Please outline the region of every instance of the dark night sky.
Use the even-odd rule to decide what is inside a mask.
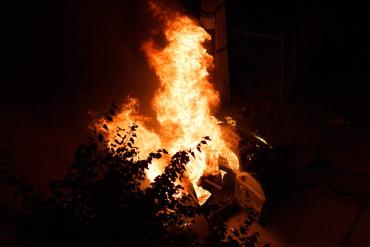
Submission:
[[[144,55],[140,50],[143,41],[150,37],[150,30],[155,26],[144,6],[145,0],[119,1],[78,0],[76,1],[33,1],[26,4],[15,1],[3,3],[1,9],[1,55],[2,65],[0,93],[0,148],[5,148],[14,156],[16,168],[28,175],[32,181],[42,184],[51,178],[58,177],[70,163],[75,148],[86,139],[89,120],[88,111],[103,112],[111,101],[124,99],[130,93],[140,98],[145,110],[157,84],[154,74],[149,69]],[[366,103],[368,93],[365,89],[369,78],[367,70],[369,59],[369,10],[363,6],[316,4],[307,1],[302,4],[267,8],[264,3],[252,6],[245,3],[246,10],[245,21],[262,25],[273,22],[275,17],[282,19],[287,18],[287,14],[292,15],[293,25],[299,23],[301,30],[301,57],[303,63],[303,74],[307,76],[301,80],[298,89],[307,94],[333,95],[343,101],[348,96]],[[182,0],[191,8],[196,9],[195,1]],[[367,110],[367,105],[362,104],[363,108]]]

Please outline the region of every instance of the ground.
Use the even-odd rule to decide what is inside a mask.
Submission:
[[[292,103],[287,102],[279,112],[277,121],[273,122],[273,126],[266,126],[255,124],[255,128],[261,127],[264,137],[281,150],[285,150],[288,154],[277,160],[270,159],[271,163],[263,168],[273,170],[273,180],[267,189],[268,198],[266,208],[260,224],[263,225],[262,236],[269,240],[272,246],[324,246],[370,246],[370,172],[369,143],[370,132],[367,127],[369,122],[359,107],[356,111],[341,112],[333,110],[333,107],[300,101]],[[243,213],[238,213],[229,220],[240,221],[243,217]],[[251,123],[241,119],[238,124],[251,126]],[[259,121],[267,125],[271,125],[271,121]]]

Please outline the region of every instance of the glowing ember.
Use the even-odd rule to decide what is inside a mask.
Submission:
[[[148,119],[139,115],[135,107],[138,103],[136,99],[130,99],[129,103],[124,106],[121,113],[111,122],[106,124],[112,129],[119,126],[124,128],[134,122],[139,125],[135,144],[139,148],[142,159],[157,148],[165,148],[171,156],[180,150],[187,150],[195,147],[205,136],[209,136],[211,140],[200,152],[195,149],[195,158],[192,157],[185,174],[187,179],[193,186],[200,204],[204,203],[210,196],[210,192],[200,187],[198,183],[201,176],[211,174],[215,175],[220,173],[219,163],[223,162],[236,172],[239,166],[238,158],[232,151],[223,137],[221,127],[218,120],[212,115],[211,110],[219,104],[219,94],[208,80],[209,73],[207,69],[211,67],[213,57],[207,53],[203,45],[205,41],[210,40],[210,35],[192,19],[177,12],[170,13],[152,2],[151,7],[155,15],[163,21],[164,35],[168,44],[162,49],[157,49],[154,42],[150,41],[144,44],[144,49],[150,65],[154,70],[160,81],[160,87],[151,103],[161,128],[153,129],[148,129]],[[164,170],[164,166],[168,163],[169,157],[158,160],[151,164],[146,176],[151,181]]]

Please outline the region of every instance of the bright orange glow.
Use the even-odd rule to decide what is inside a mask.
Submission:
[[[176,12],[162,14],[163,31],[168,44],[162,49],[157,49],[153,41],[146,42],[143,47],[150,64],[160,81],[160,85],[152,102],[152,107],[156,114],[156,118],[160,125],[159,129],[148,129],[148,119],[138,114],[135,108],[138,102],[134,99],[130,99],[129,103],[124,106],[121,113],[112,122],[107,123],[110,129],[119,126],[123,128],[134,122],[139,125],[135,144],[140,149],[141,158],[145,158],[149,153],[164,147],[171,156],[180,150],[187,150],[194,147],[195,156],[187,166],[186,175],[187,181],[192,184],[196,193],[199,203],[203,204],[210,196],[210,192],[200,187],[198,183],[201,176],[211,174],[215,175],[220,173],[219,162],[227,165],[236,172],[239,167],[239,162],[235,153],[231,151],[227,141],[223,137],[222,130],[218,120],[212,114],[212,110],[219,105],[219,95],[210,82],[208,69],[212,66],[213,57],[207,53],[202,44],[211,38],[209,34],[193,20]],[[151,181],[162,172],[170,157],[158,160],[152,164],[147,172],[147,176]],[[211,140],[207,145],[202,146],[201,152],[197,151],[195,147],[205,136],[209,136]],[[155,15],[160,15],[161,7],[152,3],[151,7]]]

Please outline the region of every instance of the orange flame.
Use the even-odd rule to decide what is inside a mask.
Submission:
[[[208,80],[209,74],[208,70],[212,65],[213,57],[209,55],[203,46],[204,42],[211,39],[210,35],[192,19],[177,12],[170,13],[150,1],[153,13],[164,21],[164,35],[168,44],[162,49],[156,49],[153,41],[146,42],[143,47],[150,65],[154,70],[160,81],[160,86],[151,102],[160,126],[160,130],[151,130],[146,127],[148,119],[138,114],[135,107],[138,103],[136,99],[130,99],[129,103],[124,106],[121,113],[111,123],[107,123],[110,128],[127,126],[133,122],[139,125],[137,136],[136,145],[144,157],[154,150],[164,147],[172,155],[179,151],[195,147],[204,136],[209,136],[211,140],[201,152],[195,151],[195,157],[187,164],[186,177],[193,186],[200,204],[204,203],[209,197],[211,193],[197,185],[201,176],[211,174],[215,175],[220,173],[219,164],[222,159],[232,170],[237,171],[239,167],[239,162],[236,154],[232,151],[223,137],[221,127],[218,120],[213,116],[211,110],[219,104],[219,94]],[[157,160],[152,164],[147,172],[147,176],[151,181],[163,171],[169,159]]]

